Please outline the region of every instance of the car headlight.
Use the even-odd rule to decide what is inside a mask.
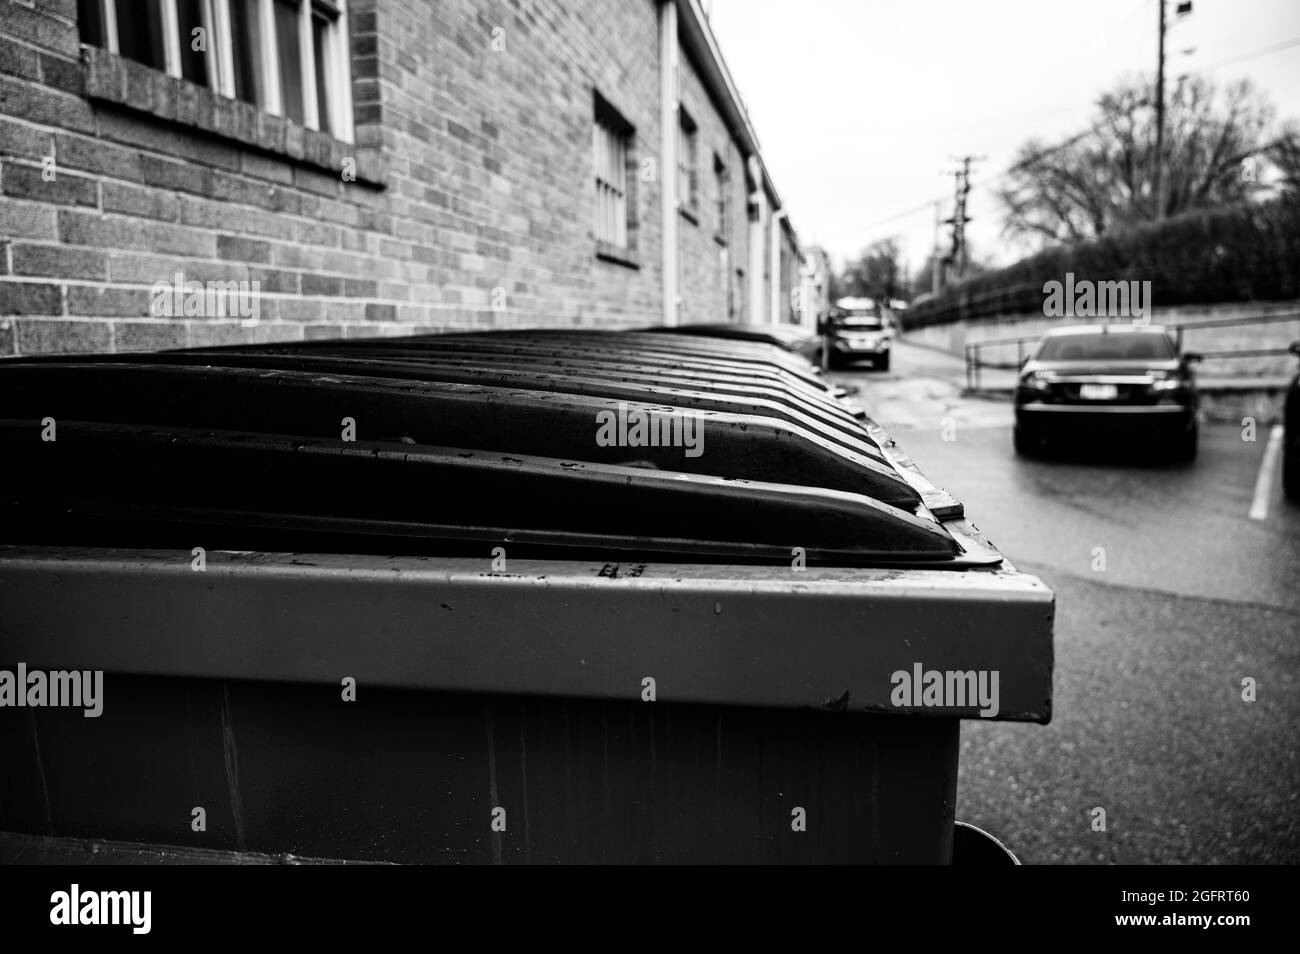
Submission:
[[[1155,392],[1174,391],[1184,388],[1184,381],[1180,378],[1176,376],[1165,376],[1167,377],[1155,379],[1150,385],[1150,389]]]
[[[1026,390],[1041,391],[1049,391],[1048,378],[1041,372],[1031,372],[1024,375],[1020,380],[1020,387]]]

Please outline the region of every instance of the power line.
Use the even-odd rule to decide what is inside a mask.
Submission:
[[[1086,137],[1102,131],[1126,117],[1118,116],[1098,123],[1054,145],[1038,151],[1031,156],[1018,160],[1007,168],[973,184],[975,188],[989,187],[1026,166],[1052,155],[1075,144]],[[1300,45],[1300,36],[1269,45],[1241,52],[1184,73],[1184,77],[1200,74],[1234,63],[1254,59]],[[936,201],[942,201],[943,196],[936,196],[926,201],[894,214],[823,237],[820,241],[827,242],[841,237],[871,230],[885,224],[912,216],[932,208]],[[1151,100],[1145,99],[1135,105],[1150,105]]]
[[[930,210],[937,199],[932,198],[918,205],[894,214],[835,233],[820,238],[819,240],[824,242],[872,228],[914,215],[921,211]]]
[[[1300,37],[1293,38],[1253,50],[1240,53],[1190,71],[1183,75],[1193,75],[1204,72],[1237,62],[1254,59],[1300,45]]]
[[[1006,169],[979,183],[980,187],[988,185],[1017,171],[1024,166],[1049,156],[1076,143],[1083,138],[1107,128],[1124,117],[1120,116],[1099,123],[1056,144],[1014,163]],[[1295,37],[1285,41],[1237,54],[1187,72],[1183,76],[1190,76],[1209,71],[1229,64],[1259,57],[1300,45],[1300,37]],[[1150,105],[1150,100],[1143,100],[1135,105]]]

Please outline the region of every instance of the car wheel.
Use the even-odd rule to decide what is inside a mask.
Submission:
[[[886,371],[890,371],[890,354],[886,353],[882,358],[878,359],[877,366],[878,370]]]
[[[1039,447],[1039,441],[1032,437],[1021,428],[1017,426],[1013,430],[1013,445],[1016,454],[1022,456],[1033,456]]]
[[[1176,461],[1188,463],[1194,461],[1198,452],[1199,427],[1194,426],[1188,431],[1175,438],[1172,450],[1172,456]]]

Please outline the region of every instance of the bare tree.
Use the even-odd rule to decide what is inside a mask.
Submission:
[[[879,301],[902,297],[905,291],[907,279],[901,263],[901,248],[897,238],[888,238],[876,242],[866,247],[856,258],[847,262],[836,283],[836,290],[840,296],[868,297]]]
[[[1100,98],[1097,119],[1089,129],[1051,148],[1034,139],[1022,146],[1005,185],[996,191],[1005,217],[1004,233],[1033,246],[1092,239],[1117,228],[1153,219],[1156,215],[1154,110],[1147,84],[1127,80]],[[1205,77],[1193,77],[1180,80],[1166,103],[1165,208],[1167,215],[1244,200],[1260,184],[1241,174],[1243,159],[1268,153],[1268,131],[1275,119],[1272,105],[1245,80],[1220,88]]]
[[[1266,155],[1278,171],[1282,187],[1292,190],[1300,189],[1300,124],[1293,120],[1285,123],[1276,139],[1265,150]]]

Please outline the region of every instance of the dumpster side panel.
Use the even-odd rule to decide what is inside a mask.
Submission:
[[[193,572],[188,551],[68,553],[0,548],[0,605],[7,607],[0,635],[0,660],[45,667],[173,676],[337,684],[348,674],[367,686],[637,701],[646,678],[655,679],[659,701],[782,708],[831,705],[883,713],[897,712],[893,674],[924,670],[996,672],[1000,680],[996,719],[1047,722],[1051,712],[1053,594],[1037,580],[1019,573],[810,569],[511,562],[509,573],[486,572],[487,561],[389,557],[376,568],[374,558],[321,555],[208,553],[206,572]],[[922,717],[979,717],[978,705],[959,710],[922,707],[909,710]]]
[[[454,863],[834,863],[843,862],[944,863],[950,860],[959,722],[951,719],[662,703],[581,701],[359,688],[356,702],[343,702],[338,687],[108,675],[104,714],[88,720],[76,709],[8,710],[0,721],[0,758],[9,769],[0,783],[0,829],[20,833],[363,860]],[[206,831],[193,831],[194,808],[205,809]]]

